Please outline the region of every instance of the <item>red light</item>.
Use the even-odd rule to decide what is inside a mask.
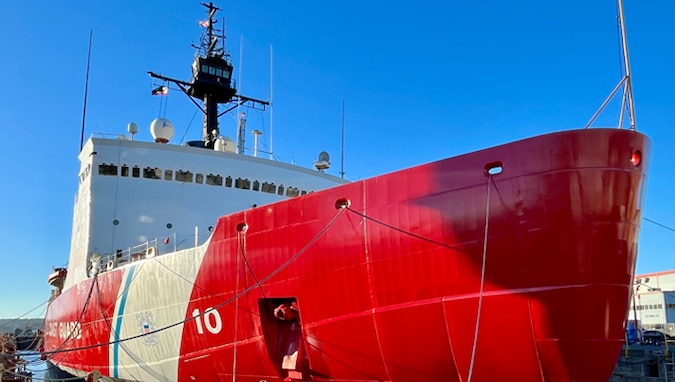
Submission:
[[[640,165],[641,161],[641,152],[638,150],[636,150],[632,155],[630,160],[633,165],[634,166],[636,167]]]

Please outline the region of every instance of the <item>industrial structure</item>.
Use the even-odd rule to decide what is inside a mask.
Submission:
[[[634,293],[630,303],[629,320],[636,320],[644,330],[659,330],[671,336],[675,336],[675,270],[666,271],[646,274],[636,276],[633,287]]]

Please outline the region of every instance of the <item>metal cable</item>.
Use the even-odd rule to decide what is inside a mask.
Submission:
[[[473,370],[475,362],[475,357],[477,348],[477,344],[481,314],[482,310],[482,305],[484,294],[484,289],[487,251],[490,210],[490,202],[492,174],[488,173],[487,192],[485,214],[485,223],[484,234],[483,251],[481,265],[481,275],[477,313],[474,335],[467,382],[471,382],[473,374]]]
[[[245,296],[253,290],[271,279],[294,262],[312,246],[318,239],[322,237],[344,212],[348,207],[344,207],[339,209],[338,213],[333,217],[321,231],[301,249],[276,269],[261,279],[254,285],[248,287],[241,292],[221,303],[214,306],[213,309],[217,309],[230,303],[241,297]],[[195,315],[174,323],[154,330],[149,332],[131,336],[113,341],[59,350],[41,352],[47,355],[51,354],[72,352],[90,349],[128,341],[156,333],[161,332],[174,327],[188,323],[202,316],[203,312],[198,315]]]

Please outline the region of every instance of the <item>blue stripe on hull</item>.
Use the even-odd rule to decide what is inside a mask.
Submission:
[[[122,295],[116,321],[114,335],[115,341],[113,344],[113,375],[115,378],[119,378],[118,367],[118,361],[119,343],[120,337],[119,333],[121,328],[124,312],[127,297],[130,285],[134,275],[135,266],[129,268],[128,274],[122,291]]]

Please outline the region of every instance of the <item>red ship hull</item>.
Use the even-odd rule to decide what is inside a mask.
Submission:
[[[193,278],[143,273],[144,262],[170,261],[173,253],[105,273],[65,292],[51,303],[46,319],[45,350],[53,362],[70,371],[97,371],[116,378],[132,379],[124,370],[178,381],[213,380],[270,381],[291,377],[309,380],[363,381],[602,381],[610,377],[621,348],[635,263],[650,145],[646,136],[630,130],[594,129],[549,134],[361,181],[221,217]],[[167,306],[153,306],[153,290],[171,295],[174,286],[189,283],[191,290],[182,317],[174,326],[143,324],[141,312],[152,311],[157,322]],[[297,306],[297,321],[276,319],[274,309],[283,304]],[[163,348],[173,334],[181,349],[170,363]],[[126,294],[135,287],[148,290],[143,309]],[[123,325],[138,320],[139,335],[124,335]],[[290,343],[298,347],[297,359],[284,365]]]

